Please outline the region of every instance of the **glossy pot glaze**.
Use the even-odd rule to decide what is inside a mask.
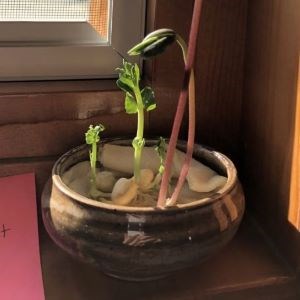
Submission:
[[[192,266],[206,259],[218,251],[231,240],[238,228],[244,212],[244,195],[237,178],[236,170],[232,162],[225,156],[217,152],[195,145],[194,158],[208,165],[220,173],[228,177],[226,185],[210,197],[186,204],[166,209],[131,207],[124,207],[106,204],[84,197],[70,190],[61,180],[61,175],[71,166],[81,161],[88,159],[88,148],[84,145],[73,149],[65,154],[55,163],[52,173],[52,178],[44,190],[42,200],[42,211],[43,219],[46,229],[53,240],[62,248],[74,256],[97,267],[108,275],[127,280],[143,281],[163,277],[177,270]],[[130,140],[115,140],[115,144],[130,145]],[[184,143],[178,143],[178,149],[184,149]]]

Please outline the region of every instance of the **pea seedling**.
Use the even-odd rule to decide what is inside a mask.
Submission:
[[[119,76],[117,83],[118,87],[125,92],[125,109],[128,114],[137,114],[137,130],[136,137],[132,140],[132,145],[134,149],[134,177],[137,184],[140,180],[141,158],[142,152],[145,142],[144,135],[144,110],[150,111],[156,108],[156,105],[153,91],[150,87],[146,87],[141,90],[140,85],[140,71],[138,65],[127,62],[123,59],[123,68],[118,68]]]
[[[88,130],[85,134],[86,144],[91,145],[91,149],[89,152],[90,157],[91,175],[90,182],[91,180],[91,189],[95,188],[96,180],[96,172],[97,152],[97,144],[99,143],[100,139],[100,132],[104,131],[105,127],[101,124],[95,126],[91,125],[90,125]]]

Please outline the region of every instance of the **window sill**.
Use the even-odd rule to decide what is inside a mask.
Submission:
[[[0,95],[13,95],[26,94],[49,93],[76,92],[86,92],[116,90],[118,90],[115,83],[115,79],[99,79],[95,80],[71,80],[49,81],[39,81],[17,82],[0,82]]]
[[[46,299],[71,299],[76,300],[97,298],[102,299],[156,299],[160,300],[215,299],[242,299],[246,300],[255,299],[299,299],[294,275],[269,245],[260,231],[250,218],[246,218],[234,240],[220,253],[198,267],[180,272],[167,278],[151,282],[145,282],[137,283],[120,281],[106,276],[89,266],[76,261],[57,247],[50,239],[44,231],[41,232],[41,255]]]

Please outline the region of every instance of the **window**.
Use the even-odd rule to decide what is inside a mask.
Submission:
[[[125,54],[129,48],[142,38],[144,31],[145,0],[16,0],[0,0],[0,81],[21,80],[71,79],[88,78],[110,78],[116,76],[115,68],[119,66],[122,60],[117,52]]]

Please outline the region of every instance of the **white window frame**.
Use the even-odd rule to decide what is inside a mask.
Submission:
[[[0,22],[0,81],[54,80],[67,79],[112,78],[116,77],[116,68],[120,66],[122,59],[117,52],[126,55],[128,49],[141,40],[144,34],[146,0],[110,0],[109,13],[111,21],[109,25],[109,40],[105,42],[89,23],[83,22]],[[59,31],[61,36],[53,35]]]

